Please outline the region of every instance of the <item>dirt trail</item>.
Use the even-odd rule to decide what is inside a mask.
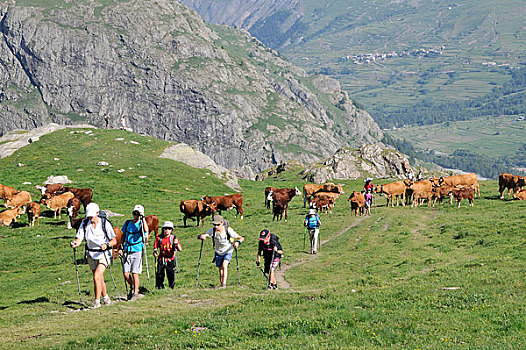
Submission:
[[[314,259],[319,255],[313,254],[306,257],[296,262],[289,264],[283,264],[281,270],[276,270],[276,280],[278,285],[280,289],[290,289],[291,287],[289,282],[285,278],[285,274],[288,269],[295,267],[299,265],[310,261]],[[350,226],[344,229],[335,235],[320,242],[321,247],[333,239],[338,237],[348,232],[351,228],[355,227],[365,219],[365,217],[361,217],[350,225]]]

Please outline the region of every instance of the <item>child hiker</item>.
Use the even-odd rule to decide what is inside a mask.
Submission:
[[[161,234],[155,239],[154,246],[153,256],[157,259],[156,282],[156,288],[160,289],[164,289],[165,269],[168,280],[169,286],[172,290],[175,285],[175,257],[176,251],[182,251],[181,245],[177,238],[173,233],[174,226],[171,221],[166,221],[163,225]]]
[[[364,211],[364,215],[366,215],[370,216],[371,215],[370,210],[372,203],[373,199],[373,195],[370,189],[364,195],[365,200]]]
[[[262,252],[263,252],[264,264],[264,273],[269,275],[269,289],[277,289],[277,285],[275,277],[275,271],[283,254],[282,248],[279,242],[279,237],[273,234],[271,234],[269,230],[265,229],[260,232],[258,253],[256,262],[256,266],[260,267],[260,261]]]

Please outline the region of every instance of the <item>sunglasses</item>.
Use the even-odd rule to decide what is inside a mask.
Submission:
[[[213,224],[213,226],[220,226],[223,224],[221,223],[217,224]]]

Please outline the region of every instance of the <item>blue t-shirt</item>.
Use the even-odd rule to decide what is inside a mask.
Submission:
[[[122,231],[126,236],[124,248],[124,251],[129,252],[142,252],[143,246],[143,241],[141,233],[141,221],[134,223],[130,220],[125,222],[122,228]]]

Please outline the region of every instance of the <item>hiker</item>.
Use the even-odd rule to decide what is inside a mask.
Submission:
[[[125,130],[126,128],[126,122],[125,115],[123,115],[120,120],[121,128],[121,130]]]
[[[105,128],[108,129],[109,129],[110,120],[110,116],[111,115],[107,114],[104,119],[105,121]]]
[[[277,285],[275,277],[275,270],[279,263],[280,259],[283,255],[283,251],[280,243],[279,242],[279,237],[273,234],[271,234],[269,230],[265,229],[260,232],[259,241],[258,253],[256,261],[256,266],[260,267],[261,254],[263,251],[264,265],[264,273],[269,275],[269,289],[277,289]]]
[[[365,204],[363,209],[364,211],[364,215],[366,215],[370,216],[371,214],[370,209],[372,205],[373,197],[372,191],[370,190],[369,190],[365,192],[364,196],[365,200]]]
[[[123,272],[126,282],[131,286],[127,297],[129,301],[134,301],[145,296],[139,293],[139,276],[142,272],[143,258],[143,251],[146,247],[148,236],[148,227],[144,219],[144,207],[141,205],[136,205],[132,210],[133,220],[126,220],[122,228],[122,242],[118,252],[120,256],[123,256]]]
[[[417,177],[417,181],[422,181],[423,179],[422,170],[419,170]]]
[[[225,288],[226,286],[228,275],[228,264],[230,263],[234,249],[237,249],[244,240],[244,238],[235,232],[232,228],[228,226],[228,221],[225,221],[222,216],[216,215],[213,219],[213,228],[209,230],[205,233],[198,236],[204,242],[208,237],[212,237],[215,250],[215,256],[213,261],[219,269],[220,288]],[[231,241],[236,239],[238,240],[233,243]]]
[[[369,177],[367,177],[364,181],[364,192],[368,192],[366,191],[371,190],[373,192],[375,190],[375,186],[373,182],[373,178]]]
[[[321,220],[315,209],[310,209],[308,214],[305,219],[304,224],[307,228],[309,232],[311,245],[311,254],[317,254],[317,249],[319,232],[319,228],[321,224]]]
[[[155,239],[153,255],[157,259],[156,282],[156,288],[160,289],[164,289],[165,269],[170,289],[173,289],[175,285],[175,257],[176,251],[182,251],[181,245],[176,236],[173,234],[174,226],[171,221],[166,221],[163,225],[161,234]]]
[[[70,243],[71,247],[75,249],[80,246],[81,242],[86,238],[86,250],[88,263],[93,275],[95,300],[93,308],[99,308],[101,304],[100,298],[102,294],[104,305],[110,305],[111,301],[109,297],[104,279],[104,272],[110,266],[111,260],[111,247],[115,246],[117,242],[113,228],[110,222],[104,217],[99,217],[100,209],[96,203],[92,202],[86,206],[86,218],[82,220],[74,241]]]
[[[414,181],[415,179],[415,175],[413,170],[411,168],[410,170],[407,174],[407,178],[411,181]]]

